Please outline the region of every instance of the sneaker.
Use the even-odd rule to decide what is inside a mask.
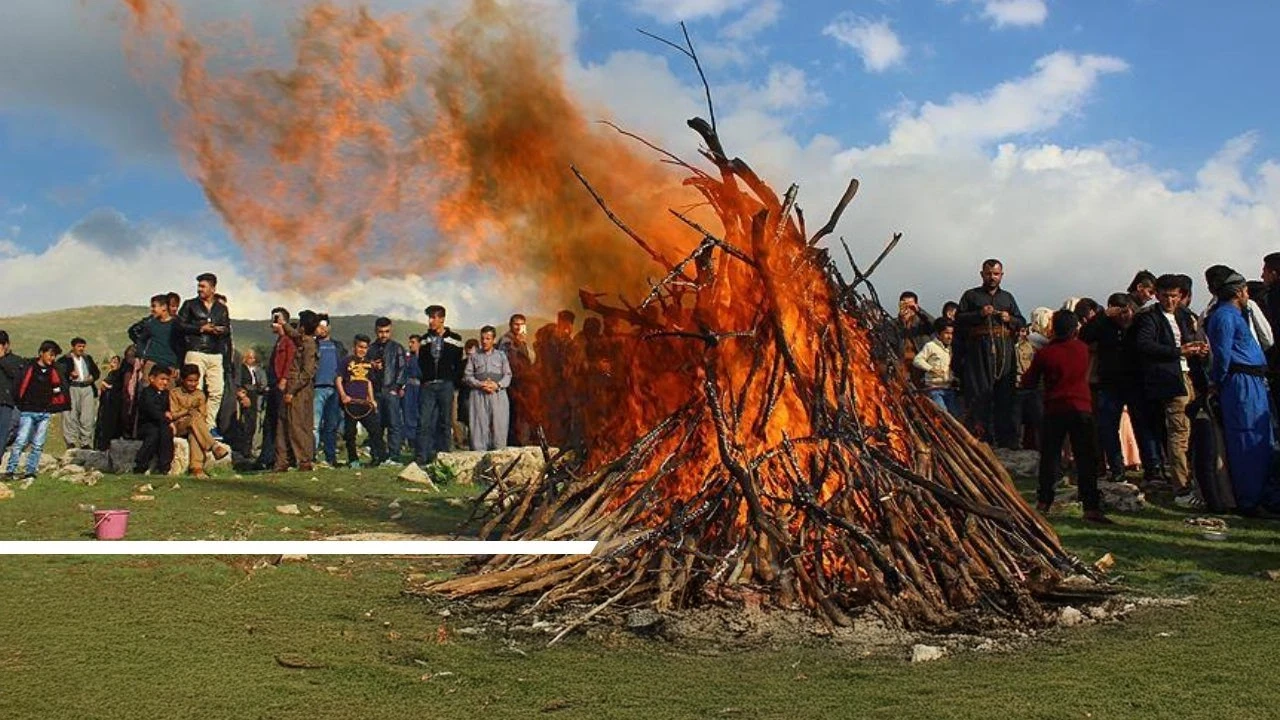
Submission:
[[[327,461],[319,461],[315,463],[314,468],[318,470],[326,470],[333,469],[334,464]]]
[[[218,429],[215,428],[210,431],[212,438],[220,442],[223,440],[223,437]]]
[[[1204,501],[1194,492],[1188,492],[1174,498],[1173,502],[1176,507],[1187,509],[1202,509],[1205,505]]]
[[[380,464],[380,467],[393,468],[403,467],[403,464],[397,461],[391,459],[387,459]]]
[[[355,460],[348,463],[347,467],[351,469],[361,469],[363,466],[359,460]]]

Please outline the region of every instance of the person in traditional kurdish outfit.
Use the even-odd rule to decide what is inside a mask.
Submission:
[[[1015,424],[1016,367],[1015,344],[1018,332],[1026,323],[1013,296],[1001,288],[1003,265],[998,259],[988,259],[981,265],[982,286],[968,290],[961,298],[956,318],[958,340],[963,342],[963,348],[956,354],[960,362],[962,386],[976,434],[989,442],[1010,449],[1018,449]]]
[[[472,450],[493,450],[507,447],[509,415],[507,391],[512,381],[511,365],[506,354],[495,347],[496,331],[491,325],[481,329],[480,348],[468,358],[464,367],[464,384],[470,389],[469,416],[470,437]]]

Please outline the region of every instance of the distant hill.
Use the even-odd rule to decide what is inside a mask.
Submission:
[[[70,339],[77,336],[84,337],[88,343],[90,354],[100,358],[123,352],[129,343],[127,332],[130,325],[148,314],[148,309],[141,306],[92,306],[10,317],[0,317],[0,328],[9,332],[14,353],[26,357],[33,356],[44,339],[56,340],[66,351]],[[268,348],[275,342],[266,319],[232,319],[233,337],[237,348]],[[332,336],[348,345],[355,334],[363,333],[373,337],[375,314],[331,317]],[[411,334],[420,334],[426,331],[425,323],[394,318],[394,337],[404,345]],[[478,329],[459,329],[464,338],[478,337]],[[537,321],[531,320],[531,327],[537,328]]]

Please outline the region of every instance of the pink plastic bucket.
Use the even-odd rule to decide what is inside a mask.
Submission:
[[[125,536],[130,510],[95,510],[94,514],[96,539],[101,540],[119,540]]]

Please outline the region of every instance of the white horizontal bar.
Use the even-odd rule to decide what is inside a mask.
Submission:
[[[596,541],[489,541],[467,540],[381,541],[322,540],[308,541],[86,541],[0,541],[0,555],[300,555],[590,555],[596,546]]]

